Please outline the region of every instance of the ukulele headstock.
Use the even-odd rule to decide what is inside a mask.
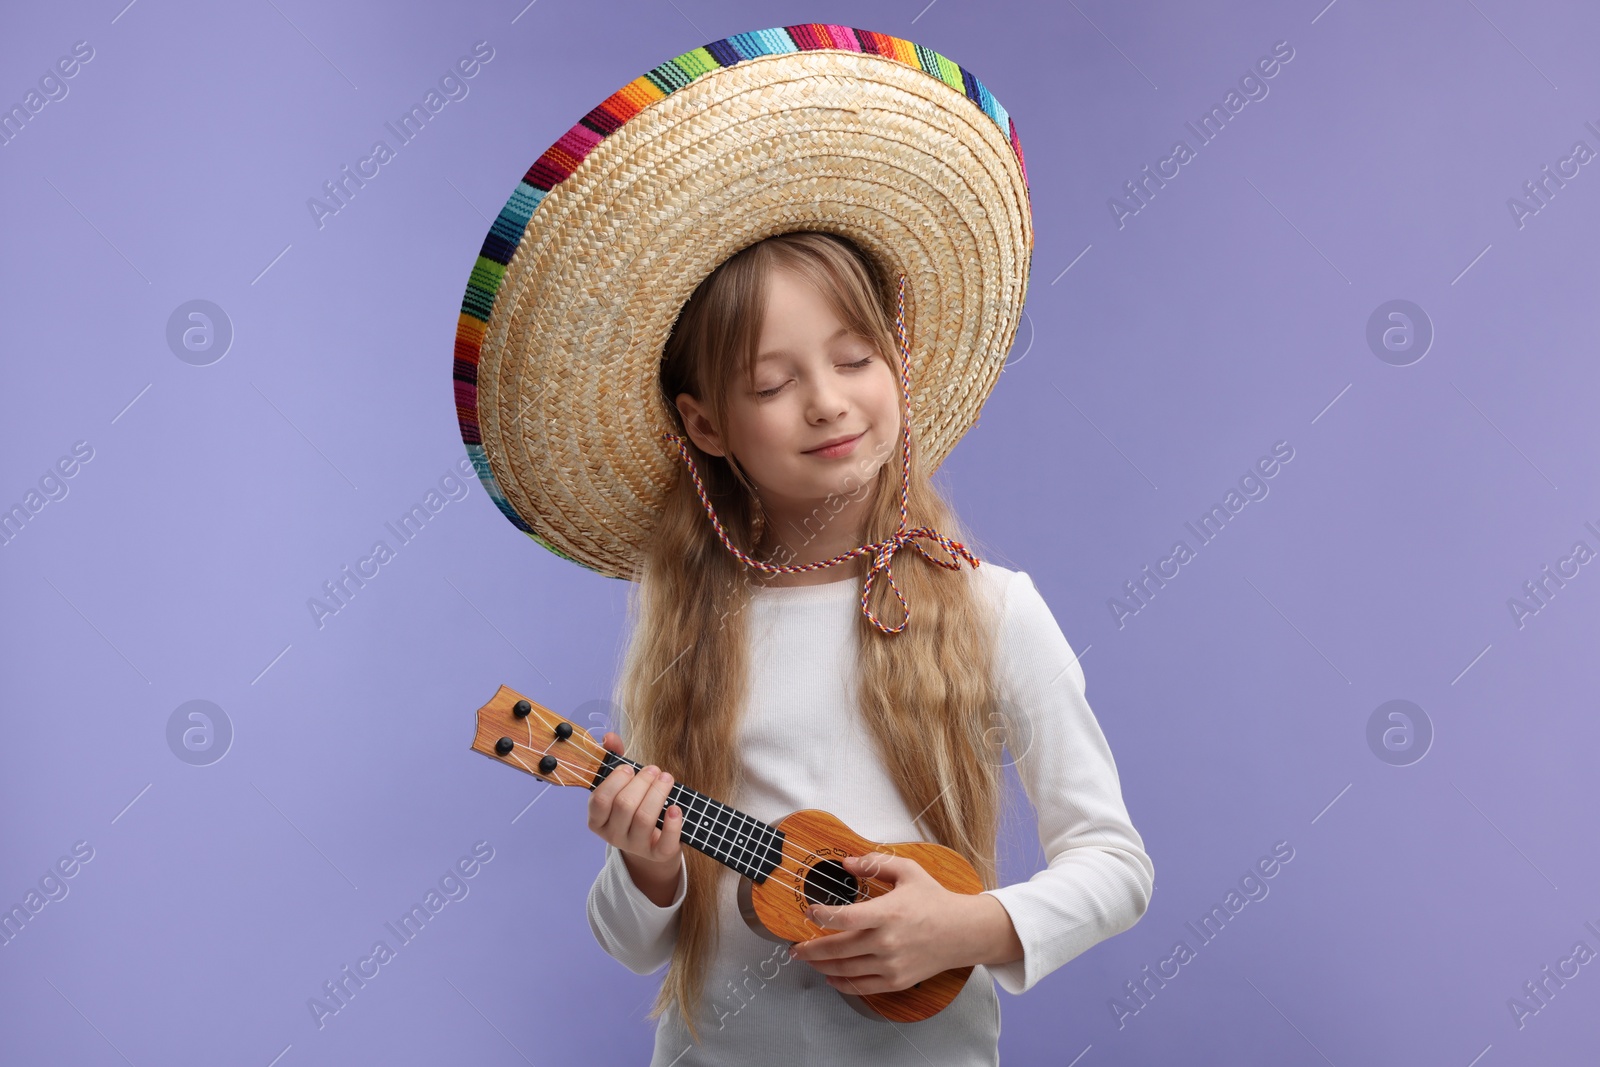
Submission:
[[[592,788],[606,766],[610,753],[584,730],[564,717],[502,685],[492,699],[478,710],[476,733],[471,749],[554,785]]]

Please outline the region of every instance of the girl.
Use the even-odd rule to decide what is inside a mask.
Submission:
[[[629,608],[634,627],[614,701],[626,711],[627,749],[648,767],[610,775],[588,798],[588,825],[608,846],[588,900],[589,923],[603,949],[639,975],[670,965],[657,1002],[654,1064],[844,1063],[995,1064],[1000,1010],[991,979],[1016,995],[1093,945],[1131,926],[1147,909],[1154,867],[1126,813],[1114,760],[1087,702],[1079,663],[1029,576],[971,556],[957,519],[928,478],[912,428],[898,328],[868,258],[844,236],[800,230],[762,239],[727,259],[694,289],[666,342],[658,383],[677,420],[676,445],[686,465],[653,531]],[[824,808],[873,841],[940,841],[977,868],[987,888],[974,896],[947,891],[912,859],[882,855],[844,861],[848,870],[893,884],[881,897],[812,913],[823,934],[790,949],[758,938],[738,916],[735,874],[680,843],[681,814],[674,804],[655,827],[674,777],[769,823],[801,808]],[[998,887],[994,858],[1006,763],[1013,763],[1035,808],[1048,867],[1025,882]],[[864,1018],[833,992],[897,991],[950,967],[975,965],[965,988],[944,1011],[913,1025]],[[887,558],[905,543],[914,548],[890,571]],[[625,751],[619,734],[605,734],[608,749]]]
[[[608,96],[533,162],[494,222],[475,261],[458,319],[452,378],[462,438],[491,499],[517,528],[544,547],[607,577],[631,580],[632,633],[614,694],[623,716],[605,743],[646,763],[646,774],[613,773],[590,796],[589,825],[605,842],[605,860],[588,898],[589,923],[604,950],[641,975],[669,964],[656,1006],[655,1064],[835,1063],[985,1065],[997,1062],[1000,985],[1014,995],[1140,918],[1151,896],[1154,868],[1125,810],[1115,763],[1087,702],[1079,663],[1028,574],[980,560],[930,479],[992,391],[1021,319],[1034,248],[1030,193],[1016,123],[975,74],[926,46],[856,27],[805,23],[738,34],[676,56]],[[985,890],[951,893],[911,859],[879,853],[845,865],[892,887],[876,896],[813,913],[816,935],[790,949],[752,934],[735,909],[735,874],[682,843],[680,813],[663,809],[673,778],[762,820],[820,807],[875,842],[939,841],[971,862]],[[1047,867],[1023,883],[998,885],[994,856],[1006,765],[1014,765],[1035,810]],[[955,966],[973,968],[959,995],[937,1015],[905,1025],[864,1017],[841,994],[898,991]]]

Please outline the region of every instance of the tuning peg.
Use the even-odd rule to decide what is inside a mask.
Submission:
[[[509,755],[514,750],[514,742],[508,737],[500,737],[495,744],[495,750],[496,754],[502,757]]]
[[[514,704],[512,709],[515,716],[520,719],[525,718],[531,713],[531,705],[529,701],[525,699],[521,699]]]
[[[555,733],[558,739],[565,740],[569,738],[573,732],[573,727],[570,722],[562,721],[555,728]]]
[[[552,755],[545,755],[541,760],[539,764],[539,769],[542,774],[547,775],[551,774],[557,767],[559,761]]]

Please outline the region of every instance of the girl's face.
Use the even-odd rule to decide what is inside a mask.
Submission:
[[[763,505],[782,529],[785,522],[798,526],[833,493],[864,505],[874,476],[899,445],[901,397],[893,366],[869,341],[846,332],[821,294],[808,281],[788,271],[775,268],[768,279],[766,308],[752,384],[740,379],[731,384],[727,430],[719,434],[710,423],[707,410],[687,392],[675,398],[686,428],[698,447],[712,455],[732,454],[758,489]],[[841,452],[830,456],[815,449],[845,437],[856,439]],[[837,500],[824,516],[841,511]]]

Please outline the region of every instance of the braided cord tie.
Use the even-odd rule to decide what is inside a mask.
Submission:
[[[930,562],[951,570],[959,570],[964,558],[976,569],[981,563],[961,542],[945,536],[927,525],[907,530],[908,514],[910,396],[909,391],[909,350],[903,312],[906,277],[902,272],[898,281],[895,329],[900,352],[900,380],[902,396],[902,475],[900,493],[900,521],[896,532],[880,541],[863,545],[827,560],[800,565],[774,565],[753,558],[732,544],[716,513],[682,435],[666,432],[661,439],[672,441],[687,466],[701,501],[722,544],[745,565],[769,573],[799,573],[830,567],[865,553],[873,557],[861,594],[861,609],[874,626],[886,634],[900,633],[910,622],[911,610],[892,573],[892,560],[896,551],[910,544]],[[887,627],[868,606],[874,579],[881,568],[903,609],[904,616],[899,626]],[[915,542],[919,537],[941,545],[950,556],[950,562],[939,559]]]

